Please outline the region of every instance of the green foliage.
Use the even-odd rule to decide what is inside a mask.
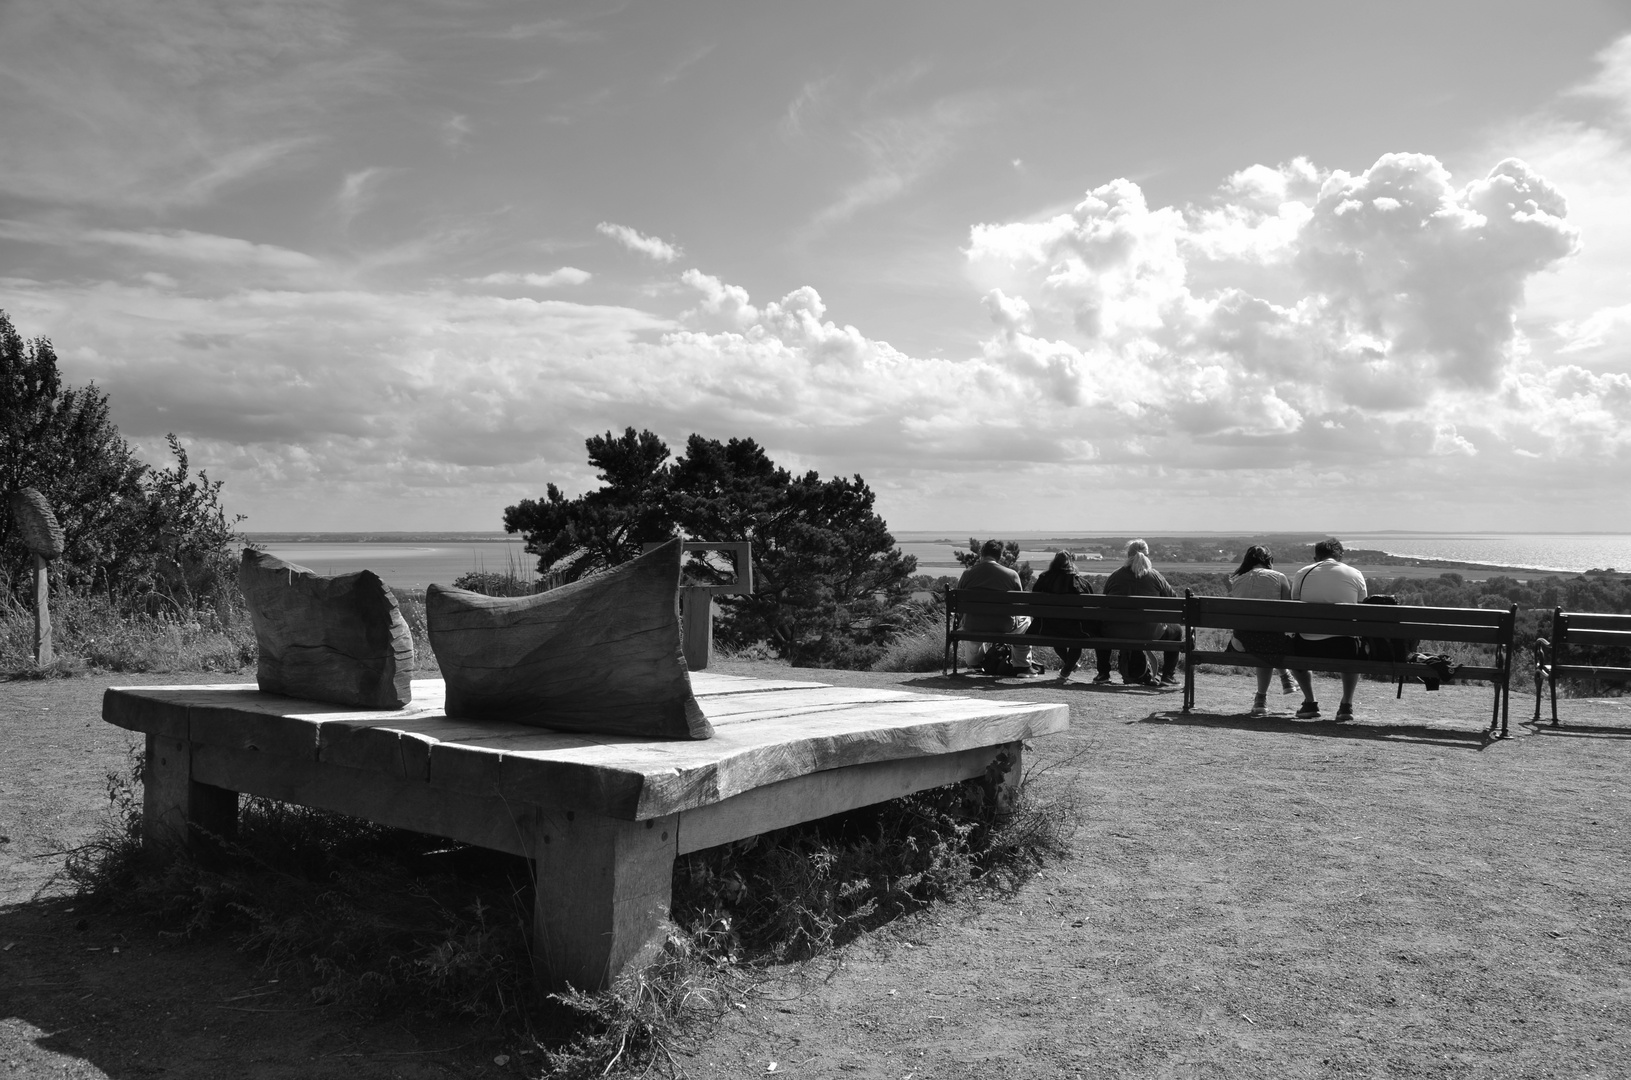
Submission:
[[[1029,561],[1020,564],[1018,558],[1021,548],[1018,541],[1002,541],[1003,551],[998,563],[1015,570],[1019,575],[1023,586],[1027,589],[1031,587],[1034,571]],[[979,561],[983,541],[970,536],[968,550],[960,550],[954,549],[953,553],[959,564],[965,568],[971,567]]]
[[[62,591],[52,599],[53,638],[57,660],[44,670],[32,664],[33,614],[28,606],[0,593],[0,677],[37,677],[72,674],[88,667],[113,672],[239,671],[255,662],[256,642],[251,623],[239,613],[222,617],[212,606],[175,610],[167,605],[152,613],[125,611],[104,593],[84,594]]]
[[[0,311],[0,490],[34,487],[46,497],[64,531],[66,551],[52,566],[57,587],[77,593],[96,591],[118,598],[127,609],[155,613],[163,607],[184,618],[198,605],[212,605],[221,618],[231,617],[237,604],[236,590],[230,587],[237,536],[220,503],[221,484],[191,473],[187,454],[174,434],[166,436],[173,463],[158,470],[139,462],[110,419],[108,400],[93,384],[83,388],[63,386],[51,342],[41,338],[25,341]],[[0,569],[15,595],[27,586],[29,556],[11,521],[9,505],[0,501]]]
[[[698,540],[752,543],[754,595],[719,597],[721,616],[714,635],[724,649],[740,649],[762,639],[781,656],[803,665],[863,667],[871,663],[898,628],[898,609],[906,602],[915,560],[900,553],[874,505],[874,494],[860,477],[823,479],[813,471],[797,476],[775,465],[752,439],[711,440],[692,434],[682,457],[670,463],[668,446],[650,432],[627,429],[621,437],[608,433],[585,440],[589,458],[604,486],[570,501],[551,483],[542,501],[526,500],[505,510],[505,531],[522,534],[541,571],[569,580],[616,565],[678,532]],[[702,581],[722,581],[729,575],[695,558],[687,571]]]

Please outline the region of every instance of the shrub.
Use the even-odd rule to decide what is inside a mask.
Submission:
[[[166,605],[153,614],[125,612],[105,594],[86,595],[63,591],[52,597],[53,643],[59,661],[46,673],[67,674],[87,666],[110,671],[133,672],[201,671],[237,672],[255,662],[257,645],[248,614],[241,608],[220,604],[195,608]],[[33,610],[11,600],[0,607],[0,674],[16,677],[43,674],[33,669]]]

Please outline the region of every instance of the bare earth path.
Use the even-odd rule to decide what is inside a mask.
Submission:
[[[765,992],[678,1059],[690,1077],[912,1077],[1566,1077],[1631,1075],[1631,843],[1625,780],[1631,759],[1631,709],[1617,700],[1570,702],[1564,731],[1515,726],[1516,739],[1481,746],[1487,689],[1361,686],[1355,726],[1290,720],[1296,697],[1270,698],[1282,717],[1248,719],[1249,677],[1202,673],[1196,717],[1180,717],[1177,691],[893,674],[810,671],[725,662],[722,671],[1071,704],[1073,732],[1038,744],[1030,757],[1036,793],[1075,803],[1074,853],[1012,895],[989,895],[902,921],[824,963],[776,972]],[[306,1006],[302,988],[269,986],[253,960],[224,945],[167,945],[136,924],[80,925],[62,901],[30,900],[57,861],[33,857],[82,841],[102,808],[102,773],[120,765],[128,737],[98,720],[103,686],[191,679],[117,677],[0,685],[0,967],[0,1076],[371,1077],[521,1076],[526,1059],[511,1048],[460,1044],[469,1036],[354,1020]],[[1514,721],[1529,712],[1515,694]]]

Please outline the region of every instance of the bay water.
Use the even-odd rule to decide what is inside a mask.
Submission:
[[[471,571],[512,572],[526,579],[535,573],[536,558],[526,553],[520,539],[500,533],[442,534],[430,539],[381,539],[369,535],[350,542],[341,534],[327,534],[319,539],[296,539],[274,534],[250,537],[261,549],[327,576],[371,569],[391,586],[419,590],[431,583],[449,584]],[[1348,547],[1382,550],[1396,555],[1572,573],[1593,569],[1631,570],[1631,534],[1432,533],[1383,532],[1341,535]],[[1021,542],[1021,557],[1039,568],[1061,547],[1081,548],[1070,535],[1039,532],[1003,532],[974,529],[951,531],[903,531],[893,534],[904,553],[916,556],[921,572],[936,574],[957,572],[954,550],[966,549],[967,538],[996,536]],[[1237,550],[1239,534],[1188,534],[1196,538],[1216,538],[1221,549]],[[1113,548],[1103,561],[1106,572],[1120,560]],[[1098,573],[1094,561],[1078,562],[1078,569]]]

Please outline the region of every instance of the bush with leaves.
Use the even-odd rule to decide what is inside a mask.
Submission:
[[[668,446],[653,433],[629,428],[619,437],[611,433],[586,439],[589,460],[604,486],[570,500],[549,483],[544,500],[526,500],[505,510],[505,531],[522,534],[542,573],[573,580],[637,557],[646,544],[664,541],[678,532],[698,540],[751,542],[755,590],[752,595],[719,597],[721,616],[714,635],[724,648],[736,649],[767,640],[779,655],[806,665],[865,667],[875,658],[897,628],[896,612],[908,601],[915,560],[902,554],[874,506],[874,495],[861,477],[824,479],[812,471],[798,476],[774,464],[753,439],[712,440],[692,434],[682,457],[670,463]],[[694,559],[687,572],[705,582],[729,576],[702,559]]]
[[[63,385],[52,343],[44,338],[24,339],[0,311],[0,494],[31,487],[45,495],[64,531],[65,551],[53,568],[58,586],[79,593],[100,592],[151,614],[167,608],[178,614],[200,606],[231,607],[238,601],[231,580],[238,518],[229,519],[220,503],[221,483],[191,470],[186,450],[172,433],[167,438],[172,464],[157,470],[141,462],[110,419],[108,398],[92,384],[82,388]],[[13,590],[24,589],[30,557],[12,522],[9,501],[0,500],[0,569]]]

